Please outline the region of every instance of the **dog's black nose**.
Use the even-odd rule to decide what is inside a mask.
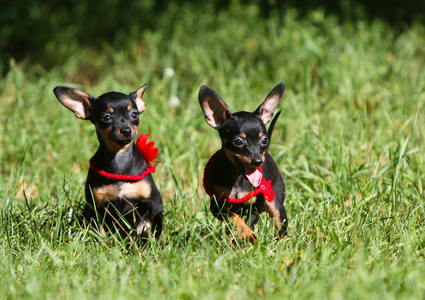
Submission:
[[[251,164],[255,166],[261,166],[263,162],[261,158],[254,158],[251,160]]]
[[[125,127],[120,129],[121,134],[122,134],[126,136],[130,135],[131,133],[131,128],[129,127]]]

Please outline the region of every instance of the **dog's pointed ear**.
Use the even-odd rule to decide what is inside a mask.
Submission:
[[[139,112],[141,113],[146,110],[146,105],[144,101],[142,99],[144,93],[147,86],[147,84],[145,84],[136,91],[134,92],[129,95],[135,102],[137,106]]]
[[[77,118],[87,120],[90,116],[92,112],[93,102],[95,99],[94,97],[88,94],[73,88],[61,86],[57,86],[53,91],[58,100],[67,108],[73,112]]]
[[[199,102],[205,116],[206,121],[212,128],[219,129],[228,119],[232,117],[231,111],[224,101],[220,97],[216,92],[207,86],[204,85],[200,87],[198,99],[199,97]]]
[[[269,146],[270,144],[272,135],[275,124],[281,113],[281,111],[278,111],[276,115],[274,117],[269,127],[267,134],[269,141]]]
[[[273,89],[268,95],[264,101],[254,112],[256,114],[261,118],[264,124],[266,124],[272,119],[274,112],[275,109],[282,97],[285,91],[285,84],[282,82],[273,88]]]

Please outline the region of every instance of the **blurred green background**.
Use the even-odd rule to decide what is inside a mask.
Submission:
[[[145,297],[151,299],[423,299],[425,295],[425,208],[424,204],[425,170],[424,142],[425,132],[425,50],[424,1],[308,1],[74,1],[23,0],[2,2],[0,10],[0,274],[0,299],[124,299]],[[77,119],[57,101],[52,92],[56,85],[69,85],[96,96],[108,91],[132,92],[145,83],[149,84],[144,97],[148,109],[141,116],[140,133],[149,133],[160,150],[155,178],[164,200],[164,230],[161,238],[142,249],[133,244],[129,247],[114,236],[103,238],[90,228],[82,228],[75,222],[84,201],[83,189],[89,161],[98,144],[93,125]],[[274,131],[270,151],[281,171],[287,188],[286,206],[289,218],[289,236],[276,242],[273,223],[264,213],[256,229],[259,240],[254,246],[239,241],[232,247],[232,228],[216,220],[209,212],[208,198],[202,188],[202,172],[207,160],[220,146],[219,136],[205,122],[197,97],[200,85],[206,84],[215,89],[233,111],[254,110],[276,84],[285,80],[286,92],[278,108],[283,111]]]
[[[370,21],[377,18],[382,19],[398,31],[405,29],[414,22],[423,22],[425,17],[425,0],[390,1],[378,0],[369,1],[365,0],[300,0],[261,0],[255,1],[243,0],[239,1],[221,0],[204,1],[184,0],[167,1],[163,0],[128,1],[112,0],[99,1],[43,0],[21,0],[3,2],[0,12],[0,36],[1,72],[3,76],[9,69],[8,63],[11,58],[31,64],[36,63],[47,69],[63,63],[74,53],[85,49],[100,50],[107,45],[119,52],[131,46],[135,39],[141,41],[144,33],[161,29],[168,33],[173,33],[173,22],[181,18],[180,11],[189,8],[199,12],[200,17],[204,13],[213,17],[220,11],[229,9],[232,4],[238,3],[239,9],[254,5],[258,7],[262,18],[266,19],[277,15],[282,22],[288,9],[296,9],[300,17],[307,15],[310,11],[321,10],[330,15],[337,16],[340,22],[360,20]],[[189,26],[196,27],[196,21]]]

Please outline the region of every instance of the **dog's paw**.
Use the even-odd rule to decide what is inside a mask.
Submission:
[[[255,233],[254,232],[250,232],[252,233],[248,236],[248,240],[252,243],[250,244],[255,244],[255,243],[257,239],[257,237]]]
[[[245,241],[249,241],[252,245],[253,244],[256,242],[257,238],[256,234],[248,227],[247,227],[242,231],[241,231],[239,235],[241,239]]]

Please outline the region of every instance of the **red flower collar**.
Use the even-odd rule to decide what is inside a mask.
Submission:
[[[91,169],[97,173],[105,177],[112,179],[124,181],[139,181],[143,179],[147,175],[156,171],[156,168],[150,162],[161,162],[155,160],[158,154],[158,148],[154,147],[154,141],[147,142],[149,137],[149,133],[145,135],[140,135],[136,143],[136,144],[140,151],[143,157],[146,161],[149,167],[139,175],[126,175],[116,174],[110,173],[100,169],[94,165],[93,160],[93,156],[89,161]]]
[[[216,155],[218,154],[219,150],[211,157],[205,167],[204,171],[203,182],[204,188],[207,194],[211,197],[215,196],[217,200],[218,199],[224,200],[230,203],[235,204],[242,203],[261,193],[262,193],[264,197],[268,202],[272,202],[274,200],[275,196],[274,192],[272,188],[272,184],[271,180],[267,181],[264,177],[262,177],[259,185],[256,189],[241,198],[235,198],[225,197],[221,194],[217,194],[210,191],[207,186],[207,174],[210,167],[211,162]],[[259,166],[258,171],[262,173],[262,168]]]

